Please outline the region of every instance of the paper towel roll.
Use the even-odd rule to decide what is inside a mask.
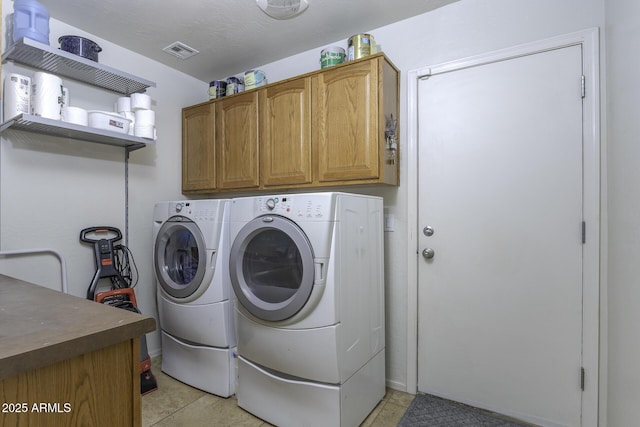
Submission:
[[[129,97],[119,97],[116,102],[114,107],[115,111],[116,112],[120,113],[131,112],[131,98]]]
[[[136,125],[145,126],[155,126],[155,111],[146,109],[135,110],[135,121]]]
[[[31,108],[32,114],[46,118],[60,120],[61,110],[64,97],[62,82],[60,78],[52,74],[41,72],[35,72],[32,79]]]
[[[20,114],[25,113],[30,114],[31,77],[26,76],[15,73],[12,73],[5,77],[3,94],[4,93],[3,105],[4,115],[4,121],[8,120]]]
[[[131,101],[131,111],[135,111],[139,109],[151,109],[151,99],[149,95],[138,93],[134,93],[130,95]]]
[[[154,126],[148,125],[135,125],[134,128],[134,135],[136,136],[145,138],[150,139],[156,139],[156,131]]]

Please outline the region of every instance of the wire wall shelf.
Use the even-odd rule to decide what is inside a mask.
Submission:
[[[12,61],[43,70],[62,77],[66,77],[98,87],[122,94],[127,95],[146,91],[148,87],[155,87],[156,83],[123,72],[90,60],[27,38],[22,38],[8,48],[2,56],[2,61]]]

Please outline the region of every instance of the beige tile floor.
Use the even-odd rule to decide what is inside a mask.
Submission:
[[[159,389],[142,397],[142,427],[178,427],[219,426],[266,427],[270,424],[239,408],[235,396],[224,398],[209,394],[180,382],[161,372],[159,358],[155,358],[152,362],[152,371],[158,383]],[[361,425],[368,427],[395,427],[407,409],[414,396],[410,394],[390,389],[387,389],[385,397]]]

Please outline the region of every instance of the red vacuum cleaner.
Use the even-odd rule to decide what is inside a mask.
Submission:
[[[87,292],[87,299],[118,308],[139,313],[133,288],[137,281],[137,270],[131,254],[127,246],[115,243],[122,239],[122,234],[118,228],[105,226],[101,227],[92,227],[84,229],[80,232],[80,241],[94,245],[96,272]],[[151,363],[147,348],[146,335],[141,335],[140,340],[141,374],[141,394],[144,395],[157,389],[157,382],[151,370]],[[111,285],[109,290],[96,292],[100,279],[110,279]]]

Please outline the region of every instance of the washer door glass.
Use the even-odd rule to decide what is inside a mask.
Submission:
[[[258,217],[245,225],[238,234],[232,246],[230,256],[230,272],[232,285],[240,303],[253,315],[263,320],[278,321],[286,319],[294,315],[305,305],[313,289],[314,273],[313,251],[305,234],[295,223],[286,218],[274,215]]]
[[[157,279],[164,290],[171,296],[178,298],[184,298],[194,293],[202,283],[206,268],[206,250],[203,236],[196,224],[181,215],[169,219],[160,229],[155,244],[154,260]]]

